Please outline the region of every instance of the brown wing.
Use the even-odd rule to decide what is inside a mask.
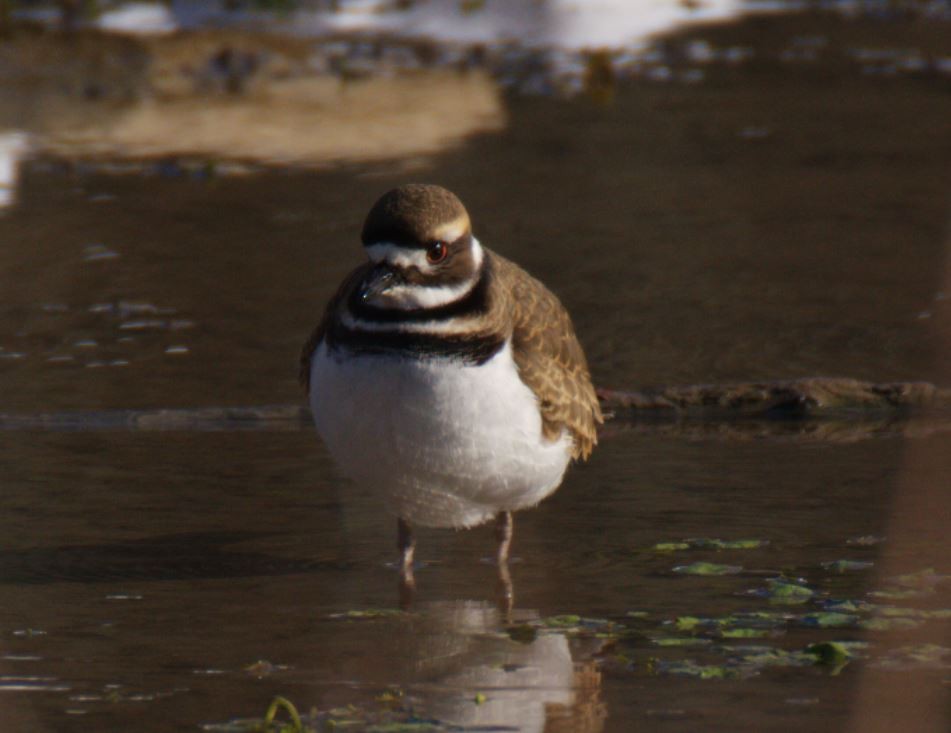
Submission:
[[[513,331],[513,355],[522,379],[538,397],[543,420],[544,435],[554,441],[566,427],[574,438],[573,458],[587,459],[597,441],[597,424],[604,422],[600,406],[592,384],[585,356],[575,334],[569,315],[556,296],[541,283],[516,265],[494,254],[498,273],[507,284],[513,297],[512,308],[516,314]]]
[[[335,318],[341,303],[345,301],[353,289],[362,281],[371,263],[364,263],[352,271],[344,280],[339,288],[326,305],[322,318],[303,346],[299,362],[299,381],[309,395],[310,383],[311,361],[315,350],[324,337],[328,329]]]

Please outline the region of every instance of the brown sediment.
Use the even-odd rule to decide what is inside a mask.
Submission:
[[[411,79],[370,80],[343,87],[339,81],[327,78],[299,80],[268,91],[265,98],[183,98],[172,100],[144,99],[106,120],[81,122],[69,128],[55,129],[44,137],[44,149],[54,154],[92,158],[156,158],[168,156],[190,156],[240,160],[266,164],[312,166],[338,162],[383,160],[438,153],[468,134],[495,128],[501,124],[501,111],[491,83],[484,76],[435,72]]]
[[[922,438],[951,431],[951,391],[923,382],[870,383],[851,379],[812,378],[803,380],[715,385],[692,385],[640,391],[596,390],[609,420],[598,432],[601,441],[631,430],[650,434],[732,441],[775,439],[803,442],[850,443],[867,439],[889,437]],[[97,432],[102,431],[288,431],[309,430],[312,423],[310,409],[301,404],[236,407],[209,407],[20,413],[0,413],[0,430],[24,430]]]
[[[73,159],[108,161],[180,157],[310,167],[339,163],[393,160],[429,156],[451,147],[472,134],[501,129],[506,124],[499,89],[485,72],[444,69],[406,69],[397,74],[363,78],[344,69],[310,69],[308,44],[302,40],[239,33],[203,32],[139,40],[87,31],[67,38],[55,34],[20,31],[0,47],[0,126],[29,132],[37,151]]]
[[[604,409],[613,412],[616,417],[676,417],[687,415],[708,417],[814,417],[846,411],[913,410],[951,407],[951,391],[926,382],[903,382],[875,383],[846,378],[825,378],[818,377],[784,381],[709,384],[652,388],[635,391],[599,389],[598,395]]]
[[[0,414],[0,430],[30,430],[60,432],[191,431],[227,431],[292,432],[311,427],[312,421],[309,409],[296,405],[273,405],[249,407],[201,407],[180,409],[72,411],[19,414]]]
[[[912,440],[924,439],[935,435],[951,433],[951,416],[948,412],[923,414],[910,416],[898,413],[886,418],[879,413],[872,414],[855,412],[846,417],[784,419],[747,417],[738,419],[722,418],[692,418],[672,419],[668,417],[640,419],[622,418],[610,421],[599,432],[599,441],[606,443],[617,437],[634,433],[640,435],[681,440],[733,443],[748,443],[767,440],[774,443],[848,445],[866,441],[898,438]]]

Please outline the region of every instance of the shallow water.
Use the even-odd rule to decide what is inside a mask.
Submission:
[[[177,730],[260,716],[276,694],[301,707],[382,724],[387,714],[508,730],[841,730],[860,719],[872,689],[908,729],[944,730],[948,666],[948,645],[947,485],[948,435],[894,431],[737,434],[727,429],[659,431],[613,423],[590,463],[573,469],[558,494],[516,520],[513,619],[498,615],[490,530],[420,532],[419,594],[411,611],[398,613],[393,523],[369,497],[340,481],[316,436],[291,422],[274,431],[27,430],[4,432],[0,444],[0,716],[10,730]],[[613,103],[506,97],[508,126],[433,157],[312,172],[272,172],[239,178],[187,174],[170,163],[145,176],[110,176],[91,168],[38,161],[27,165],[16,205],[0,218],[0,377],[3,413],[296,404],[296,352],[336,284],[360,257],[356,236],[366,208],[383,189],[407,178],[440,181],[467,201],[481,241],[524,264],[559,293],[573,314],[598,384],[615,387],[834,374],[873,380],[924,379],[951,384],[947,368],[949,142],[947,81],[928,77],[883,78],[831,61],[804,70],[767,64],[716,72],[701,85],[634,84],[618,90]],[[847,665],[753,663],[746,643],[794,653],[822,641],[868,642]],[[783,572],[814,594],[793,606],[756,594]],[[758,31],[786,40],[816,29],[792,20],[720,31],[750,41]],[[838,598],[859,608],[841,628],[821,628],[816,619]],[[655,547],[688,539],[755,540],[743,549]],[[740,568],[720,577],[673,571],[701,560]],[[678,631],[677,617],[730,619],[720,626]],[[753,612],[774,615],[749,638],[732,638],[723,630],[751,628]],[[846,49],[862,29],[819,26]],[[911,609],[901,630],[880,622],[894,605]],[[875,563],[838,572],[821,564],[840,560]],[[902,585],[889,577],[929,570]]]
[[[605,639],[542,635],[529,645],[510,640],[495,608],[494,569],[480,561],[491,551],[491,531],[420,533],[419,595],[411,612],[378,618],[338,618],[335,614],[397,607],[391,525],[367,496],[341,485],[309,432],[292,433],[6,434],[4,444],[4,548],[0,561],[3,595],[2,703],[5,717],[34,730],[172,729],[262,714],[272,696],[282,693],[306,709],[353,705],[376,710],[381,693],[396,687],[424,714],[459,723],[477,721],[542,730],[546,703],[560,703],[550,717],[582,715],[571,706],[595,705],[607,712],[605,730],[679,730],[684,724],[741,729],[841,730],[850,709],[860,662],[833,676],[821,667],[766,670],[751,678],[708,680],[646,673],[648,659],[697,658],[696,650],[660,647],[650,639],[677,636],[668,623],[680,616],[726,616],[743,611],[815,612],[819,606],[782,607],[746,594],[780,571],[806,578],[821,597],[860,599],[874,585],[871,571],[830,574],[820,563],[844,559],[876,562],[882,547],[848,543],[885,534],[889,506],[901,475],[902,441],[888,439],[845,446],[672,440],[623,431],[604,442],[597,461],[575,471],[557,496],[518,519],[514,622],[560,614],[613,619],[633,631],[611,647]],[[889,647],[873,631],[803,628],[793,621],[756,642],[791,650],[822,640],[869,640],[869,660],[883,660]],[[763,540],[767,544],[744,550],[653,552],[653,545],[692,537]],[[676,575],[671,568],[698,560],[742,565],[741,574],[711,578]],[[604,666],[599,685],[578,688],[578,670],[595,658]],[[940,641],[940,621],[927,621],[927,634]],[[472,702],[478,692],[494,702],[484,709]],[[727,653],[699,650],[720,665]],[[905,557],[914,569],[927,559]]]

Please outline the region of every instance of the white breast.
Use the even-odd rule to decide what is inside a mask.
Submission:
[[[311,369],[311,404],[317,429],[345,475],[380,492],[392,512],[415,524],[430,526],[472,526],[486,521],[502,510],[514,510],[536,504],[559,485],[570,458],[571,439],[566,430],[556,442],[544,440],[536,397],[519,378],[509,343],[484,365],[474,366],[448,360],[418,360],[394,356],[330,354],[322,343],[315,352]]]

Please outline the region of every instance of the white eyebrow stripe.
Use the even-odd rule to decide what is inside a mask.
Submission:
[[[456,219],[441,226],[435,231],[435,235],[438,239],[449,242],[456,241],[459,237],[463,236],[469,228],[470,224],[468,216],[464,214]]]

